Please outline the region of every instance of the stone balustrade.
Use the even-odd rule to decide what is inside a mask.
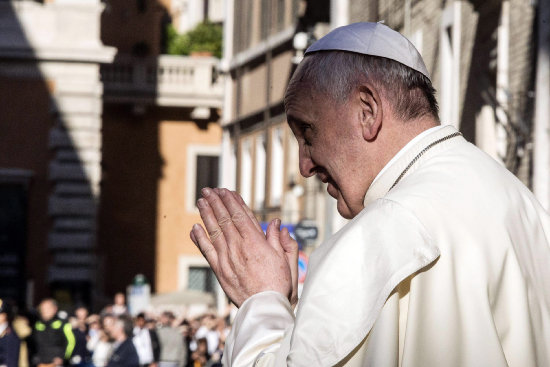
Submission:
[[[113,63],[102,65],[101,72],[104,85],[104,100],[108,103],[128,103],[174,107],[198,107],[221,108],[222,102],[223,88],[220,77],[216,71],[218,59],[211,57],[193,57],[166,55],[152,58],[142,58],[125,55],[118,55]]]

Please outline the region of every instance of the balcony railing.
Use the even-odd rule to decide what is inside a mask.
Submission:
[[[223,89],[220,76],[216,72],[218,59],[210,57],[192,57],[165,55],[153,58],[142,58],[118,55],[113,63],[102,65],[102,78],[104,85],[105,101],[109,103],[131,103],[135,104],[177,107],[220,108],[222,104]]]

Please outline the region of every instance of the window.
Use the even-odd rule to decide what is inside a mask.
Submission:
[[[219,157],[221,153],[221,146],[197,145],[192,144],[188,146],[187,151],[186,180],[186,208],[188,212],[197,212],[196,203],[201,196],[200,190],[204,187],[217,187],[219,184]]]
[[[201,189],[205,187],[218,187],[218,181],[219,157],[211,155],[196,155],[196,174],[195,197],[195,203],[201,196]]]
[[[217,280],[214,273],[210,267],[194,266],[189,267],[188,279],[188,283],[187,288],[204,292],[214,293],[216,292]]]

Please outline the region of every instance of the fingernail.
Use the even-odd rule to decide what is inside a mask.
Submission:
[[[219,189],[218,195],[219,194],[221,196],[225,196],[227,190],[223,189]]]
[[[274,223],[277,229],[279,229],[281,224],[280,218],[279,220],[278,218],[274,220]]]
[[[206,208],[208,205],[207,201],[205,199],[201,198],[197,201],[197,206],[200,208]]]
[[[209,196],[211,194],[211,190],[208,188],[203,188],[201,191],[202,195],[205,197]]]

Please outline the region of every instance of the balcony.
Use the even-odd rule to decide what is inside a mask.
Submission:
[[[118,55],[113,63],[102,65],[101,73],[104,86],[104,97],[106,103],[127,103],[142,106],[152,105],[168,107],[193,107],[197,110],[222,107],[223,93],[223,87],[221,78],[216,71],[218,59],[211,57],[194,57],[163,55],[152,58],[141,58],[124,55]]]

